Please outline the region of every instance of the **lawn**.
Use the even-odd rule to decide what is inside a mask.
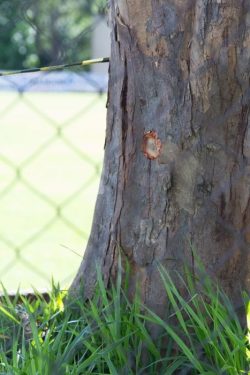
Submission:
[[[100,170],[102,165],[106,111],[105,105],[106,95],[79,93],[26,93],[22,95],[8,92],[0,92],[0,255],[1,259],[0,270],[1,280],[9,290],[15,290],[20,285],[23,290],[33,286],[41,290],[50,285],[52,276],[64,286],[68,286],[80,263],[90,230],[95,200],[98,189]]]

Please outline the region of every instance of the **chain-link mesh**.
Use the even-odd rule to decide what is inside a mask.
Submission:
[[[25,283],[25,279],[37,286],[43,284],[52,274],[66,276],[74,274],[79,263],[78,253],[82,254],[84,245],[83,238],[87,239],[98,182],[104,138],[106,78],[101,74],[78,71],[71,73],[32,74],[25,76],[0,78],[0,223],[1,279],[7,285],[15,286],[20,282]],[[46,5],[30,0],[3,0],[0,4],[0,51],[0,69],[33,67],[34,62],[41,66],[82,60],[90,57],[91,46],[103,45],[103,39],[95,43],[92,34],[102,23],[97,15],[98,3],[81,0],[75,0],[69,5],[60,0],[53,0]],[[211,267],[218,270],[237,255],[239,245],[249,253],[249,226],[242,226],[224,214],[225,200],[230,194],[240,196],[239,208],[246,212],[244,221],[248,221],[249,165],[249,136],[248,125],[249,87],[244,91],[235,89],[233,104],[219,111],[216,107],[210,114],[211,120],[207,127],[218,126],[225,129],[228,123],[228,138],[226,146],[211,135],[211,141],[205,145],[208,163],[214,151],[218,152],[218,159],[226,156],[233,167],[231,171],[224,171],[217,189],[213,187],[212,180],[221,174],[215,163],[206,177],[201,174],[195,189],[196,205],[202,204],[205,212],[213,201],[221,210],[218,214],[218,234],[225,232],[234,239],[226,254],[219,260],[215,259]],[[234,144],[243,140],[242,133],[237,141],[231,131],[231,122],[238,118],[242,121],[244,137],[244,158],[239,166]],[[214,68],[216,59],[211,55],[206,63],[196,67],[195,73],[199,78],[201,86],[207,84],[209,70]],[[235,46],[242,36],[242,31],[236,27],[230,35],[230,43]],[[175,85],[175,80],[165,76],[161,77],[165,84]],[[187,99],[191,95],[190,82],[187,82]],[[193,9],[193,2],[187,2],[187,12]],[[9,51],[11,43],[15,46],[15,54]],[[92,57],[103,57],[108,54],[101,53]],[[189,67],[183,63],[183,70],[188,72]],[[196,130],[186,128],[187,134]],[[243,72],[247,82],[248,72]],[[183,185],[189,181],[182,178]],[[225,52],[228,47],[228,39],[225,45]],[[24,30],[25,25],[31,26]]]
[[[90,228],[102,161],[105,124],[107,77],[106,72],[84,71],[79,69],[73,71],[28,74],[24,76],[0,77],[0,249],[1,259],[0,270],[1,280],[8,289],[16,289],[19,284],[25,289],[32,285],[39,289],[49,286],[52,276],[63,284],[68,284],[79,266]],[[75,4],[64,6],[63,12],[56,11],[56,5],[64,5],[58,0],[56,4],[38,8],[45,12],[54,11],[56,19],[50,30],[56,35],[50,37],[48,29],[42,29],[43,21],[36,17],[37,5],[30,1],[22,1],[16,4],[17,10],[13,19],[14,8],[9,6],[7,1],[1,1],[0,32],[5,28],[9,29],[9,37],[18,49],[12,53],[8,52],[8,37],[0,38],[1,47],[7,49],[0,59],[0,69],[24,68],[33,62],[40,64],[66,63],[65,58],[78,58],[79,44],[83,42],[81,59],[88,58],[96,38],[95,32],[105,22],[100,16],[96,17],[98,6],[94,9],[85,1],[78,1],[78,7],[82,12],[82,22],[79,15],[69,16]],[[61,28],[68,19],[74,21],[77,31],[70,27],[64,41],[60,39],[65,35]],[[52,19],[41,13],[45,26]],[[24,38],[30,36],[31,41],[25,44]],[[16,61],[7,60],[8,56],[16,57]],[[56,54],[51,46],[50,42],[55,44]],[[30,53],[25,54],[25,48],[30,49]],[[70,33],[74,34],[70,42]]]
[[[84,249],[84,239],[87,240],[98,183],[103,150],[105,115],[106,79],[101,75],[78,72],[29,75],[25,77],[0,78],[0,250],[1,258],[0,271],[1,279],[8,288],[15,288],[20,282],[23,287],[33,284],[38,288],[47,286],[52,273],[57,280],[69,282],[75,272]],[[39,11],[31,5],[33,1],[7,0],[0,3],[0,36],[5,27],[14,29],[15,24],[22,26],[12,34],[12,40],[17,46],[16,59],[8,64],[8,39],[5,43],[6,62],[3,68],[23,68],[35,62],[39,65],[61,63],[78,57],[75,51],[80,43],[89,41],[87,37],[99,26],[98,17],[91,21],[85,19],[86,26],[78,25],[78,30],[69,42],[55,44],[56,48],[49,51],[45,47],[49,40],[48,31],[33,23]],[[197,184],[197,199],[204,203],[204,213],[212,201],[216,202],[221,201],[221,212],[218,212],[218,225],[233,238],[233,244],[228,247],[227,253],[211,265],[214,271],[220,269],[236,255],[240,246],[249,254],[249,238],[248,227],[244,229],[238,228],[223,216],[225,196],[242,190],[242,200],[238,205],[247,205],[243,198],[249,194],[249,168],[246,160],[249,156],[249,135],[244,143],[248,155],[229,177],[233,179],[232,184],[228,184],[228,173],[222,176],[219,188],[215,190],[210,182],[211,176],[206,179],[201,176]],[[211,117],[211,122],[219,126],[229,122],[233,116],[247,117],[249,113],[242,112],[242,105],[249,106],[249,89],[236,95],[232,106],[226,109],[220,117]],[[235,140],[229,138],[227,147],[214,140],[207,144],[207,160],[214,149],[221,150],[236,166],[237,156],[232,152]],[[26,23],[31,24],[31,29],[26,32],[32,43],[25,44],[21,30]],[[207,65],[197,72],[202,82],[213,61],[212,56]],[[19,13],[14,17],[10,17],[8,3],[19,6]],[[81,59],[89,58],[90,44],[81,54]],[[35,38],[40,48],[39,53],[35,54],[33,45]],[[51,40],[51,46],[56,41],[58,34],[55,30]],[[25,49],[30,50],[26,57],[19,63]],[[237,35],[230,37],[236,45]],[[42,36],[46,39],[41,48]],[[228,191],[228,186],[232,186],[232,191]],[[3,41],[0,37],[0,50]],[[56,11],[53,17],[59,17]]]

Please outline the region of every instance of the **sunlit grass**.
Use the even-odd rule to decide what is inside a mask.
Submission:
[[[184,373],[194,375],[232,375],[249,374],[249,341],[247,329],[242,327],[231,303],[223,291],[208,278],[201,278],[204,282],[194,281],[191,275],[188,271],[185,278],[186,298],[180,294],[169,273],[160,266],[159,270],[169,303],[165,316],[161,318],[140,304],[138,296],[130,303],[126,296],[127,285],[122,285],[120,272],[114,285],[107,292],[99,272],[96,291],[92,300],[84,303],[79,300],[65,302],[65,292],[54,286],[48,303],[38,292],[35,299],[31,302],[17,294],[12,302],[6,294],[1,303],[0,316],[0,374],[7,374],[45,375],[108,374],[131,374],[167,375]],[[148,322],[159,328],[159,336],[157,340],[151,339]],[[242,300],[248,305],[250,297],[245,294]],[[249,308],[247,312],[249,321]]]

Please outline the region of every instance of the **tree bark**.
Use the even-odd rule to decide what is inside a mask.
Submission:
[[[235,301],[241,288],[250,291],[250,133],[249,119],[250,99],[250,3],[246,0],[195,0],[191,1],[169,0],[111,0],[112,47],[110,69],[108,109],[104,164],[91,233],[83,261],[70,290],[75,291],[83,280],[85,297],[91,297],[96,280],[96,265],[100,265],[106,284],[116,273],[119,247],[131,266],[130,286],[132,294],[137,280],[141,285],[143,302],[160,314],[163,310],[167,300],[156,269],[159,262],[169,270],[182,271],[184,264],[191,264],[195,273],[196,265],[190,242],[208,270],[212,272]]]

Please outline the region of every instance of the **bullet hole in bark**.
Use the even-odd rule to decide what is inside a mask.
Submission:
[[[145,157],[150,160],[153,160],[158,158],[161,152],[162,145],[161,141],[158,137],[157,133],[153,130],[152,130],[145,132],[143,137],[142,150]]]

